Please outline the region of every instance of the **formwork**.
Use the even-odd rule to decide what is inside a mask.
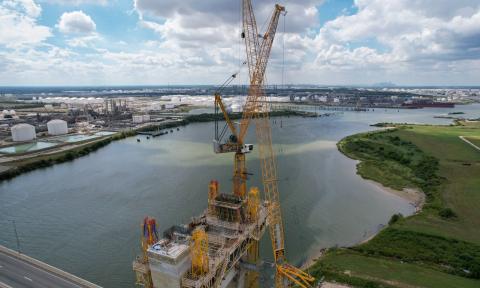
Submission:
[[[267,204],[248,197],[243,198],[230,194],[215,194],[210,193],[208,207],[202,214],[194,218],[188,223],[181,226],[175,226],[165,231],[164,237],[148,249],[148,268],[151,272],[153,287],[171,288],[175,287],[192,288],[215,287],[226,287],[232,281],[244,281],[245,275],[244,271],[240,273],[244,266],[239,264],[250,261],[247,255],[252,245],[256,245],[263,235],[267,224]],[[193,244],[192,233],[199,229],[205,232],[203,250],[207,246],[205,253],[208,253],[208,263],[199,261],[208,266],[201,269],[196,269],[192,257],[198,257],[198,251],[192,250],[197,248]],[[141,273],[140,265],[137,260],[136,269],[137,274]],[[196,258],[194,258],[194,262],[198,262]]]

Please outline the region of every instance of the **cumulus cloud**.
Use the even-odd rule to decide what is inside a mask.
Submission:
[[[28,16],[36,18],[37,17],[41,14],[41,7],[32,0],[4,0],[2,4],[4,7],[8,7],[12,9],[19,9],[24,11]]]
[[[450,1],[446,0],[391,0],[387,1],[377,0],[355,0],[355,5],[358,11],[351,15],[341,15],[323,25],[317,33],[304,35],[286,36],[286,48],[293,51],[301,65],[292,65],[288,68],[296,70],[291,73],[294,82],[300,81],[314,83],[353,84],[366,84],[381,80],[395,81],[401,84],[444,84],[444,80],[452,81],[453,74],[459,77],[454,81],[460,81],[459,72],[464,67],[463,77],[469,83],[476,83],[474,79],[480,68],[473,68],[480,58],[480,2],[473,0]]]
[[[40,43],[52,35],[49,27],[38,25],[37,20],[41,13],[41,7],[32,0],[5,0],[0,3],[0,45],[4,45],[7,47],[16,47],[28,44],[36,44]]]
[[[84,4],[85,4],[106,5],[114,1],[104,0],[43,0],[44,2],[53,3],[51,4],[69,5],[78,6]]]
[[[87,48],[87,47],[91,48],[95,48],[95,43],[103,39],[102,38],[102,37],[96,33],[92,33],[85,36],[81,36],[72,38],[66,40],[67,45],[73,47],[78,47]]]
[[[241,37],[240,1],[210,0],[132,0],[133,9],[138,17],[138,26],[131,29],[146,29],[156,32],[157,39],[113,46],[108,43],[124,41],[129,38],[110,39],[108,35],[97,35],[95,21],[81,11],[65,13],[58,21],[57,30],[67,34],[65,48],[44,44],[51,33],[49,28],[37,24],[37,19],[41,13],[41,7],[32,0],[4,0],[0,4],[0,45],[7,43],[34,43],[42,46],[42,50],[32,47],[0,52],[0,62],[6,69],[0,72],[0,83],[22,79],[41,81],[51,79],[72,79],[78,83],[48,83],[55,84],[107,84],[220,83],[229,75],[238,70],[245,58],[245,49]],[[290,83],[345,84],[363,84],[390,81],[400,84],[477,84],[480,73],[480,2],[476,0],[354,0],[354,14],[343,13],[332,20],[319,24],[319,12],[328,1],[318,0],[284,0],[288,12],[284,35],[282,18],[269,65],[268,78],[271,83],[280,83],[284,53],[286,81]],[[273,0],[253,0],[259,28],[264,27],[275,3]],[[94,4],[88,0],[42,0],[68,5]],[[242,74],[238,83],[247,83],[246,73]]]
[[[139,26],[156,32],[159,36],[159,47],[164,54],[182,55],[177,63],[181,66],[190,67],[221,67],[225,74],[211,78],[208,83],[215,83],[222,80],[225,76],[234,72],[239,69],[239,64],[245,60],[243,44],[241,37],[241,1],[206,0],[202,1],[188,0],[183,1],[167,0],[162,1],[148,0],[134,0],[134,7],[139,16]],[[304,34],[319,25],[318,17],[317,4],[324,1],[306,0],[297,0],[286,3],[289,14],[294,16],[288,18],[287,32]],[[267,22],[274,8],[275,1],[253,1],[259,32],[266,30]],[[281,54],[276,49],[273,53],[276,62]]]
[[[350,16],[342,16],[328,23],[321,29],[317,39],[318,48],[325,50],[331,45],[342,45],[345,49],[347,54],[353,50],[346,48],[346,44],[374,39],[380,45],[374,45],[377,54],[385,54],[385,59],[404,61],[419,61],[424,60],[447,61],[466,59],[478,59],[480,55],[480,3],[476,1],[450,1],[438,0],[434,1],[392,0],[386,2],[378,0],[357,0],[356,4],[359,9],[358,13]],[[388,52],[382,52],[377,46],[383,46]],[[430,9],[441,5],[443,9]]]
[[[58,29],[63,33],[68,34],[89,34],[95,32],[96,28],[96,24],[95,23],[90,16],[86,14],[82,11],[74,11],[72,12],[66,12],[62,14],[57,25]]]
[[[160,1],[152,0],[134,0],[134,8],[139,14],[141,19],[144,16],[153,16],[166,21],[179,18],[179,23],[183,29],[201,29],[205,27],[216,27],[226,25],[232,25],[239,26],[241,18],[241,1],[205,0],[202,1],[190,0],[177,1],[173,0],[164,0]],[[288,29],[292,32],[304,32],[308,29],[318,24],[318,20],[316,7],[324,2],[320,0],[298,0],[296,1],[284,1],[287,6],[287,10],[294,16],[290,20]],[[260,0],[262,1],[252,1],[254,6],[258,24],[261,27],[273,10],[275,1]]]

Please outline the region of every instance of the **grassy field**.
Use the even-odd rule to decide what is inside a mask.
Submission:
[[[322,264],[328,269],[335,269],[338,274],[345,278],[343,282],[347,282],[362,287],[455,287],[470,288],[479,287],[479,281],[445,273],[419,265],[399,261],[395,261],[387,258],[373,257],[366,256],[348,251],[336,251],[330,253],[322,260]]]
[[[350,158],[361,160],[357,171],[362,177],[379,182],[386,186],[398,189],[410,187],[419,188],[427,195],[427,202],[422,212],[408,218],[396,217],[389,226],[367,243],[346,249],[338,249],[328,252],[326,256],[312,267],[313,273],[360,287],[480,287],[480,152],[461,140],[458,136],[465,136],[468,140],[480,139],[480,125],[473,123],[457,126],[397,126],[397,129],[353,135],[342,140],[338,145],[339,149]]]
[[[477,138],[473,137],[466,137],[466,139],[475,145],[480,148],[480,137]]]

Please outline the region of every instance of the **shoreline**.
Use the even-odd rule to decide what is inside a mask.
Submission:
[[[388,187],[387,187],[380,183],[369,179],[362,178],[362,180],[366,181],[376,187],[382,193],[387,193],[401,198],[409,202],[415,209],[415,211],[411,216],[415,215],[421,212],[426,200],[424,193],[418,189],[414,188],[405,188],[402,190],[398,190]],[[326,248],[323,248],[319,250],[315,248],[315,252],[311,253],[300,267],[301,269],[305,270],[313,265],[322,258],[324,254],[330,247]],[[388,224],[383,227],[372,234],[365,239],[357,242],[347,247],[352,247],[366,243],[375,237],[380,232],[388,226]],[[348,286],[342,286],[345,287],[350,287]]]
[[[151,123],[143,127],[121,131],[116,134],[95,141],[84,143],[78,146],[73,145],[69,148],[62,151],[55,151],[53,152],[49,149],[32,153],[32,157],[26,157],[20,161],[14,159],[10,161],[3,161],[0,165],[0,182],[13,179],[25,173],[42,168],[49,167],[71,161],[89,154],[115,141],[136,136],[138,132],[144,132],[153,131],[159,129],[169,129],[184,126],[191,124],[198,123],[213,122],[218,117],[212,113],[204,113],[196,115],[188,115],[183,119],[178,121],[162,123]],[[284,110],[282,111],[272,111],[270,117],[301,117],[305,118],[322,117],[330,116],[330,113],[320,114],[309,112]],[[234,113],[230,115],[232,120],[240,118],[243,113]],[[76,150],[82,151],[72,156],[70,155]],[[22,161],[25,161],[19,165],[11,165]],[[10,155],[0,155],[0,157],[11,157]],[[100,144],[96,148],[96,142]],[[91,146],[95,146],[92,150]]]
[[[369,179],[362,179],[370,183],[381,191],[388,194],[395,195],[409,202],[415,209],[415,214],[419,213],[422,209],[424,205],[426,200],[425,195],[422,191],[416,188],[404,188],[403,190],[399,190],[387,187],[380,183]]]

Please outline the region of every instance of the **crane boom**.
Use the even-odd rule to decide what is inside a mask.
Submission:
[[[288,263],[285,254],[284,230],[279,196],[275,154],[273,148],[268,103],[264,88],[264,82],[266,70],[280,16],[286,10],[283,6],[276,4],[267,29],[264,35],[260,36],[257,33],[257,28],[251,0],[243,0],[243,29],[242,36],[245,40],[248,68],[249,68],[250,84],[246,102],[244,106],[239,129],[236,129],[229,118],[218,92],[215,97],[216,109],[220,108],[232,133],[229,142],[224,144],[220,143],[220,137],[216,136],[214,149],[216,153],[235,152],[233,183],[233,193],[241,198],[245,197],[246,189],[247,172],[245,162],[245,154],[251,151],[252,147],[244,144],[244,139],[253,118],[256,125],[256,134],[259,150],[265,199],[268,203],[268,218],[270,235],[276,267],[276,288],[284,287],[290,282],[304,288],[310,287],[315,278]],[[216,131],[218,131],[217,122]]]
[[[257,58],[259,50],[259,43],[257,27],[252,5],[251,1],[243,1],[242,18],[243,16],[243,27],[242,38],[244,38],[247,43],[247,49],[246,53],[250,79],[254,79],[254,68],[257,62]]]
[[[272,243],[275,254],[275,259],[283,259],[284,255],[283,230],[282,219],[279,205],[275,158],[272,146],[271,133],[271,129],[269,121],[268,108],[266,104],[266,97],[263,88],[263,82],[267,65],[276,31],[280,14],[285,8],[277,4],[274,11],[267,30],[264,36],[254,69],[250,81],[249,93],[245,104],[240,128],[239,141],[242,141],[248,129],[249,124],[253,116],[255,116],[256,132],[261,162],[262,176],[266,200],[270,202],[270,222]],[[251,49],[247,46],[254,41],[249,41],[247,34],[246,43],[247,54]],[[247,0],[243,2],[252,2]]]
[[[266,69],[281,13],[286,10],[283,6],[276,4],[266,32],[263,36],[259,51],[256,47],[252,47],[255,43],[256,36],[251,33],[245,33],[245,37],[247,56],[254,50],[258,52],[254,68],[251,67],[253,61],[248,61],[250,74],[250,83],[249,92],[245,106],[240,127],[239,142],[242,144],[252,118],[254,117],[256,128],[256,134],[259,150],[259,154],[261,162],[262,176],[265,197],[269,204],[269,228],[276,267],[276,287],[285,287],[286,282],[292,282],[302,287],[310,287],[315,278],[287,263],[285,252],[284,234],[284,230],[279,197],[277,173],[276,168],[276,161],[272,143],[272,136],[266,96],[263,87]],[[244,19],[254,19],[253,12],[251,8],[251,0],[243,0],[244,14]],[[244,23],[244,27],[250,25],[250,23]],[[248,37],[254,37],[252,40]]]
[[[242,143],[247,131],[253,115],[257,111],[266,109],[266,99],[260,99],[259,96],[264,95],[263,84],[265,78],[265,74],[278,23],[280,15],[285,9],[283,6],[276,4],[274,11],[272,15],[266,32],[262,37],[262,43],[258,49],[249,46],[253,45],[257,45],[254,40],[258,40],[258,35],[253,36],[251,33],[245,33],[245,40],[246,44],[247,58],[252,58],[248,55],[253,49],[258,52],[254,66],[252,66],[251,61],[247,61],[249,66],[250,76],[250,85],[246,103],[244,108],[243,115],[240,127],[239,142]],[[243,4],[244,7],[251,7],[251,0],[244,0],[244,2],[249,2],[250,4]],[[244,14],[249,13],[253,14],[253,10],[243,11]],[[254,16],[248,17],[244,17],[244,19],[254,18]],[[254,37],[254,39],[249,39],[249,37]],[[244,26],[250,27],[244,23]]]

